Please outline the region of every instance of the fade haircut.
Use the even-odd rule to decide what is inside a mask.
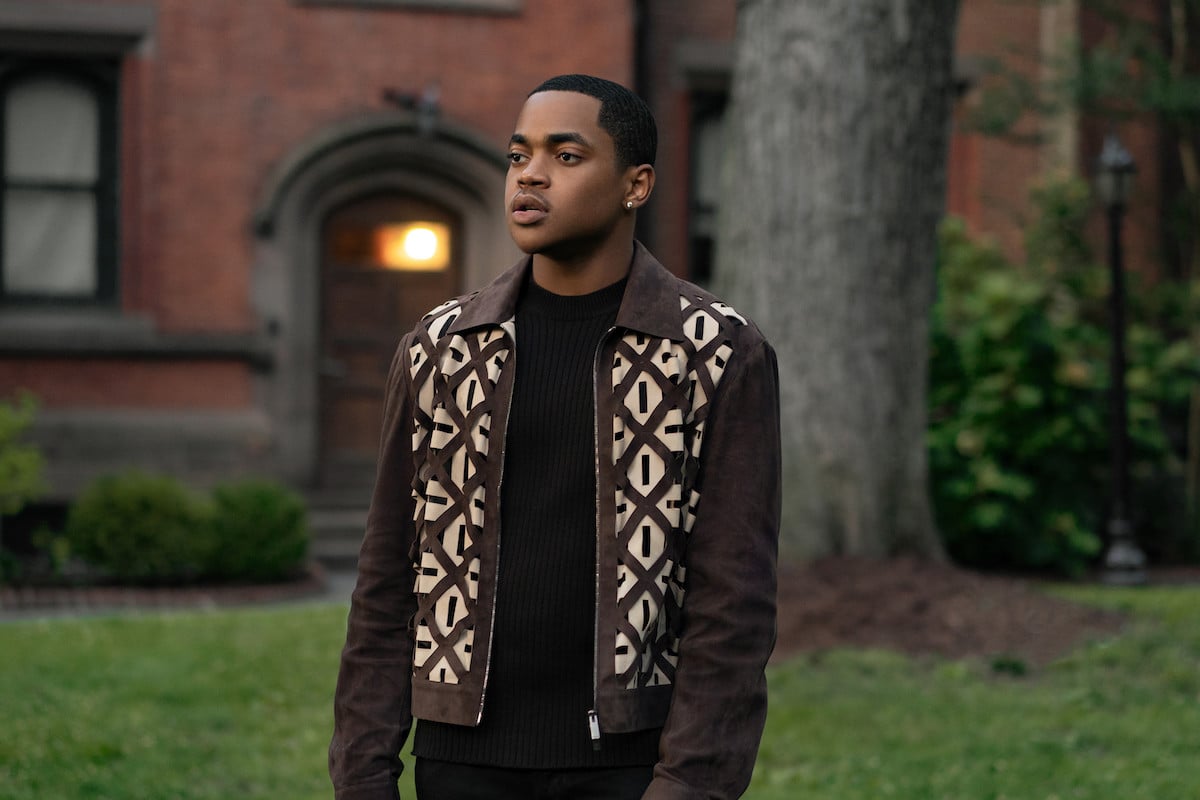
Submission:
[[[613,138],[619,167],[622,169],[643,164],[654,165],[657,145],[657,129],[652,113],[644,101],[630,90],[612,81],[584,74],[567,74],[548,79],[532,91],[529,96],[545,91],[563,91],[579,93],[598,99],[601,105],[597,124]]]

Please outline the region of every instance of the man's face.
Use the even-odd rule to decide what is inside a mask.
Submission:
[[[625,196],[633,169],[619,169],[612,137],[599,126],[600,101],[585,94],[562,91],[548,91],[531,95],[523,106],[510,142],[506,195],[509,233],[521,250],[563,261],[587,254],[616,233],[618,224],[625,215]]]

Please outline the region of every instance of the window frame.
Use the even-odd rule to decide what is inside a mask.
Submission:
[[[712,279],[715,257],[716,219],[719,208],[702,205],[697,191],[700,173],[703,168],[699,163],[699,152],[695,146],[697,133],[701,124],[710,120],[724,120],[728,112],[730,99],[728,90],[724,88],[698,88],[689,93],[688,135],[689,147],[689,167],[687,189],[688,222],[687,227],[687,260],[689,272],[689,279],[701,285],[707,285]],[[701,224],[702,218],[706,224]]]
[[[119,147],[120,59],[115,56],[72,57],[66,56],[43,57],[20,54],[0,54],[0,306],[116,306],[119,301],[118,259],[119,249]],[[22,80],[40,76],[52,77],[72,82],[86,89],[96,98],[98,114],[98,174],[92,190],[96,203],[95,290],[89,294],[69,294],[13,292],[5,288],[4,239],[5,194],[10,187],[20,188],[65,189],[61,184],[19,180],[10,182],[6,174],[7,96],[11,86]]]

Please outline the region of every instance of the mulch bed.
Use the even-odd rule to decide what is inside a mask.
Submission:
[[[914,655],[931,655],[954,659],[978,657],[1016,659],[1030,666],[1046,665],[1086,640],[1118,633],[1126,619],[1121,613],[1083,606],[1042,592],[1037,579],[980,574],[948,564],[907,558],[881,560],[831,556],[805,564],[781,566],[779,580],[779,624],[775,660],[833,648],[882,648]],[[326,590],[328,576],[315,563],[301,579],[280,584],[154,588],[106,586],[74,587],[0,587],[0,612],[42,610],[71,613],[101,610],[223,607],[267,603],[317,596]],[[1186,583],[1200,585],[1200,566],[1153,570],[1150,579],[1153,584]]]
[[[844,647],[884,648],[915,655],[932,654],[948,658],[993,657],[1016,658],[1030,665],[1043,665],[1062,655],[1085,639],[1112,634],[1120,629],[1125,619],[1120,613],[1080,605],[1040,591],[1033,580],[984,575],[946,564],[905,558],[882,560],[851,558],[828,558],[780,570],[780,616],[776,660],[805,652]]]
[[[0,586],[0,611],[29,611],[82,612],[116,610],[159,610],[189,608],[211,608],[260,604],[300,599],[317,595],[326,590],[327,578],[324,568],[315,563],[308,566],[304,574],[293,580],[268,584],[244,584],[149,587],[107,585],[91,586],[58,586],[50,585]]]

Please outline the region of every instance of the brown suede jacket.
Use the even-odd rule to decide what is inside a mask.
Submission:
[[[646,800],[737,798],[749,783],[766,714],[765,666],[775,638],[775,574],[781,491],[778,380],[775,353],[755,326],[706,292],[670,274],[639,243],[615,326],[604,339],[596,356],[597,545],[594,710],[589,716],[593,734],[663,727],[658,764]],[[498,582],[500,487],[517,341],[513,310],[530,261],[527,257],[485,289],[435,308],[399,345],[389,380],[377,480],[362,548],[335,698],[335,728],[328,757],[337,800],[383,800],[397,797],[400,752],[414,717],[475,726],[484,715],[490,657],[492,616]]]

